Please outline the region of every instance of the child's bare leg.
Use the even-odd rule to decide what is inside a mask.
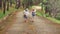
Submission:
[[[26,19],[24,19],[24,22],[26,22]]]
[[[34,15],[32,18],[32,22],[34,22]]]

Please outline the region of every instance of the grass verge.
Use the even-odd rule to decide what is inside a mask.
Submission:
[[[56,18],[48,17],[44,17],[46,18],[56,23],[60,24],[60,20],[54,19]],[[43,16],[44,18],[43,14],[39,12],[37,12],[38,17],[39,16]],[[45,14],[45,16],[46,16],[46,15]]]
[[[10,10],[5,12],[5,14],[2,13],[4,12],[0,10],[0,19],[4,18],[6,16],[16,10],[16,9],[11,7]]]
[[[60,20],[58,20],[54,18],[50,17],[45,17],[48,19],[55,22],[56,23],[60,24]]]

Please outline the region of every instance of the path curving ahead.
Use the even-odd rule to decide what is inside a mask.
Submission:
[[[53,23],[50,21],[42,17],[40,17],[36,16],[34,20],[36,21],[34,22],[24,23],[23,20],[24,22],[23,16],[23,12],[19,12],[14,15],[16,16],[11,17],[12,19],[11,20],[12,22],[10,23],[14,23],[10,26],[11,27],[7,29],[5,33],[6,34],[60,34],[60,25],[58,24]],[[9,20],[5,21],[6,22]],[[9,17],[9,19],[10,19],[10,18]],[[13,18],[14,18],[14,19],[13,20]]]

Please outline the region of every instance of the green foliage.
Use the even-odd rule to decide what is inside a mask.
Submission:
[[[59,20],[55,18],[49,17],[49,16],[48,12],[47,14],[42,13],[42,11],[38,11],[35,13],[39,16],[41,16],[46,18],[56,23],[60,24],[60,20]]]
[[[49,13],[45,14],[47,18],[48,17],[51,16],[56,18],[54,19],[60,20],[60,6],[59,8],[60,4],[60,0],[43,0],[43,1],[41,4],[40,2],[40,6],[44,7],[42,8],[47,7],[48,12]],[[51,15],[52,12],[53,15]],[[43,10],[44,10],[44,9],[43,8]]]
[[[56,23],[60,24],[60,20],[54,19],[56,18],[48,17],[46,18]]]
[[[17,2],[14,0],[12,0],[12,3],[15,4]]]
[[[37,11],[36,13],[38,16],[42,16],[42,13]]]
[[[57,20],[60,20],[60,17],[56,17]]]
[[[44,11],[39,11],[39,10],[35,13],[39,16],[41,16],[45,17]]]
[[[57,17],[55,16],[59,17],[56,15],[59,15],[60,16],[58,13],[60,13],[60,0],[50,0],[46,1],[49,2],[47,4],[48,10],[51,16],[51,12],[53,14],[52,17]]]
[[[5,14],[4,15],[2,11],[0,11],[0,19],[1,19],[9,14],[16,9],[13,8],[9,8],[11,9],[8,11],[7,10]]]
[[[49,17],[49,13],[45,14],[47,16],[45,17]]]

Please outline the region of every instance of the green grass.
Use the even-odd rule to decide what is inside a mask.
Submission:
[[[0,19],[1,19],[9,14],[15,10],[17,9],[11,8],[10,9],[10,10],[5,12],[5,14],[2,13],[4,12],[0,10]]]
[[[60,20],[54,19],[56,18],[48,17],[46,18],[48,19],[55,22],[56,23],[60,24]]]
[[[60,20],[54,19],[56,18],[48,17],[46,17],[47,16],[49,15],[47,13],[45,16],[45,18],[46,18],[56,23],[60,24]],[[43,16],[44,18],[43,14],[44,16],[44,14],[41,13],[41,12],[36,12],[38,16]]]
[[[39,16],[41,16],[43,15],[39,12],[37,12],[35,13]]]
[[[39,16],[41,16],[45,17],[45,15],[43,11],[38,11],[35,13]]]

